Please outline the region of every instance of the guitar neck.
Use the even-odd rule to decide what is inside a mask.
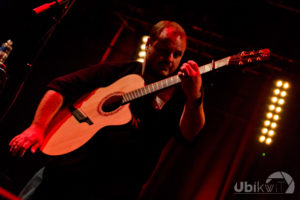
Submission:
[[[147,85],[146,86],[123,94],[123,97],[122,104],[125,104],[130,102],[134,100],[152,93],[154,93],[166,88],[173,86],[181,82],[181,80],[178,75],[174,75],[172,76],[167,78]],[[229,64],[230,56],[219,60],[199,67],[200,73],[203,74],[218,68],[225,66]]]

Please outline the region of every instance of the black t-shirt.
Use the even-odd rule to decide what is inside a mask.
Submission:
[[[134,199],[145,182],[150,176],[160,155],[162,149],[172,136],[184,141],[179,129],[179,123],[185,100],[182,90],[180,85],[177,85],[173,97],[165,104],[161,110],[155,108],[153,105],[155,94],[148,95],[133,101],[130,105],[130,109],[134,119],[125,125],[104,127],[90,140],[83,146],[76,150],[66,155],[54,157],[49,162],[44,175],[44,182],[40,188],[39,195],[44,196],[51,196],[60,193],[61,197],[72,196],[79,199],[83,197],[89,199],[87,196],[80,196],[89,193],[90,196],[96,197],[100,196],[105,199]],[[127,62],[123,63],[114,63],[98,64],[58,78],[48,84],[48,88],[57,91],[63,95],[65,100],[64,105],[73,103],[84,94],[100,87],[107,87],[122,77],[131,74],[141,74],[142,67],[140,63],[134,62]],[[52,189],[51,195],[45,191]]]

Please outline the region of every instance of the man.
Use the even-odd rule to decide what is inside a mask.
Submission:
[[[106,199],[135,199],[145,181],[149,178],[162,149],[169,139],[173,136],[182,141],[193,141],[204,125],[205,120],[203,106],[202,82],[197,63],[191,60],[179,66],[183,55],[186,49],[186,34],[183,28],[175,22],[169,21],[160,21],[151,29],[146,47],[146,58],[143,64],[135,62],[113,63],[108,63],[92,66],[54,80],[48,85],[48,90],[42,99],[38,107],[32,123],[24,132],[16,136],[10,143],[12,154],[22,156],[30,148],[32,153],[36,152],[43,142],[45,131],[51,120],[62,106],[74,103],[79,98],[86,93],[100,87],[106,87],[124,76],[131,74],[140,74],[147,84],[166,78],[177,73],[181,80],[181,84],[164,90],[153,95],[146,96],[131,103],[130,107],[133,118],[130,123],[123,125],[103,128],[85,145],[77,150],[66,155],[57,157],[46,166],[42,182],[35,195],[36,199],[66,198],[91,199],[100,197]]]

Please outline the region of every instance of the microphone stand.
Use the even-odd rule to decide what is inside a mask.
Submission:
[[[23,79],[17,90],[17,91],[11,102],[7,108],[4,112],[0,119],[0,123],[1,123],[9,112],[12,107],[16,101],[23,88],[25,83],[29,76],[32,69],[36,62],[46,45],[53,34],[56,28],[69,11],[75,2],[77,0],[70,0],[65,6],[62,14],[59,18],[55,20],[55,22],[50,28],[42,37],[41,41],[41,45],[38,49],[36,54],[33,57],[30,62],[27,63],[25,69],[25,74]]]

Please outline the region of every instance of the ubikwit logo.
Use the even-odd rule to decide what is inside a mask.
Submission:
[[[249,183],[246,181],[238,182],[234,185],[234,189],[236,194],[293,194],[295,189],[295,183],[293,179],[290,175],[285,172],[281,171],[278,171],[273,173],[267,178],[265,182],[262,182],[256,181],[253,183]]]

